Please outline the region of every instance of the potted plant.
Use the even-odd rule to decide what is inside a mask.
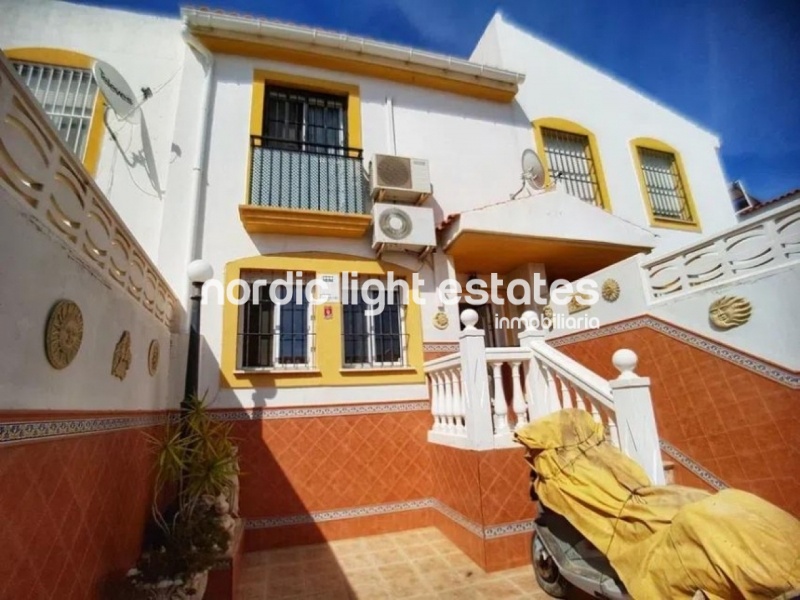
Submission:
[[[202,398],[191,397],[177,422],[170,423],[163,438],[148,436],[156,456],[155,492],[152,508],[155,535],[135,567],[128,574],[128,581],[139,597],[155,600],[200,600],[204,594],[209,570],[226,554],[232,539],[234,521],[229,513],[233,482],[237,480],[238,470],[237,450],[230,437],[230,425],[213,421]],[[159,507],[165,495],[173,497],[164,510]]]

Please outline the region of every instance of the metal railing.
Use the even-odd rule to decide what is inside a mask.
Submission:
[[[369,186],[364,168],[361,149],[304,142],[299,142],[260,136],[250,136],[251,152],[250,189],[249,201],[251,205],[278,208],[321,211],[351,214],[366,214],[369,210]]]
[[[405,366],[407,354],[408,334],[395,332],[391,333],[376,333],[342,333],[343,353],[343,367],[348,369],[392,367]]]
[[[238,332],[239,360],[240,368],[244,370],[259,370],[263,369],[274,370],[306,370],[315,368],[316,341],[314,332],[280,332],[276,331],[267,333],[255,332]]]

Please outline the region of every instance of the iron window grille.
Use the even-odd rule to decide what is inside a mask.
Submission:
[[[639,147],[638,153],[649,203],[654,217],[685,222],[692,222],[693,218],[687,198],[685,187],[678,166],[675,155],[671,153]]]
[[[407,354],[407,335],[405,331],[405,304],[400,293],[391,289],[367,289],[368,298],[377,300],[382,296],[384,308],[379,314],[366,314],[371,307],[362,296],[360,288],[354,287],[343,292],[347,295],[343,304],[343,329],[342,336],[344,363],[344,368],[372,368],[405,366]]]
[[[97,85],[90,70],[75,68],[40,64],[14,60],[13,65],[19,75],[51,120],[55,128],[71,150],[82,159],[84,155],[97,92]]]
[[[600,188],[595,157],[593,156],[588,136],[579,134],[571,133],[549,128],[542,128],[542,136],[549,173],[552,181],[559,179],[565,186],[569,193],[597,206],[604,207],[605,202]]]
[[[276,299],[280,302],[273,302],[269,293],[270,285],[276,276],[268,277],[251,277],[246,280],[251,283],[257,279],[266,281],[268,285],[261,287],[256,295],[251,285],[251,297],[240,306],[237,349],[239,368],[246,370],[273,369],[312,369],[314,365],[315,350],[312,311],[306,296],[307,283],[296,283],[292,287],[276,286]],[[283,300],[289,300],[285,303],[279,303]]]

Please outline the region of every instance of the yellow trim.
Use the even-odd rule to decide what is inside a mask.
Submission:
[[[348,131],[347,147],[361,148],[362,140],[360,88],[355,85],[273,71],[255,70],[253,77],[253,85],[251,105],[250,134],[259,136],[263,133],[263,115],[266,83],[310,91],[343,96],[347,96],[348,109],[347,113]]]
[[[547,117],[534,120],[531,124],[534,130],[535,142],[539,156],[545,168],[545,177],[546,185],[551,185],[551,179],[549,171],[549,164],[545,150],[542,132],[542,128],[553,129],[567,133],[586,136],[589,144],[589,150],[595,166],[597,178],[597,186],[601,197],[602,208],[611,213],[611,201],[608,190],[600,153],[596,137],[591,131],[576,123],[562,118],[554,117]]]
[[[702,231],[699,215],[691,191],[681,155],[677,150],[662,141],[653,138],[641,137],[630,141],[631,154],[637,174],[642,195],[651,226],[656,227],[698,232]],[[674,155],[679,177],[686,195],[686,200],[692,219],[688,221],[675,220],[654,216],[639,155],[638,148],[648,149],[668,153]]]
[[[345,238],[362,238],[371,224],[371,215],[334,213],[330,212],[299,209],[287,209],[246,205],[239,205],[240,219],[248,233],[268,233],[290,235],[303,235]]]
[[[490,85],[478,82],[475,78],[421,65],[405,65],[397,61],[375,57],[366,58],[356,53],[327,48],[321,52],[311,51],[299,44],[288,42],[281,46],[240,39],[223,38],[218,36],[197,33],[197,36],[210,51],[219,53],[258,58],[371,77],[502,103],[510,103],[516,95],[519,87],[514,83]]]
[[[405,313],[405,331],[408,336],[407,355],[408,369],[343,369],[342,333],[342,307],[340,303],[333,304],[332,318],[324,319],[324,305],[313,306],[313,314],[316,352],[314,369],[320,372],[288,374],[276,371],[258,372],[237,370],[237,339],[239,306],[226,301],[223,308],[223,324],[220,386],[228,388],[274,387],[281,388],[319,386],[408,384],[424,383],[421,308],[410,298]],[[401,267],[376,260],[345,255],[311,252],[307,253],[255,256],[228,262],[225,271],[225,285],[241,276],[243,271],[301,271],[308,274],[338,274],[354,271],[364,275],[384,276],[391,270],[397,277],[406,277],[410,283],[411,272]]]
[[[8,59],[30,62],[63,67],[90,70],[95,62],[94,58],[74,51],[56,48],[30,47],[24,48],[3,49],[3,51]],[[104,125],[102,116],[105,109],[105,102],[98,90],[95,99],[82,160],[84,166],[91,176],[95,176],[98,164],[103,138]]]

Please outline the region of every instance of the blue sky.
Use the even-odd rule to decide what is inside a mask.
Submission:
[[[765,200],[800,185],[800,0],[562,0],[557,2],[538,0],[284,0],[208,0],[199,4],[353,33],[466,57],[497,8],[512,20],[585,61],[598,66],[719,135],[722,141],[722,156],[728,179],[743,179],[750,193]],[[174,0],[93,0],[91,4],[104,4],[175,15],[181,2]]]

